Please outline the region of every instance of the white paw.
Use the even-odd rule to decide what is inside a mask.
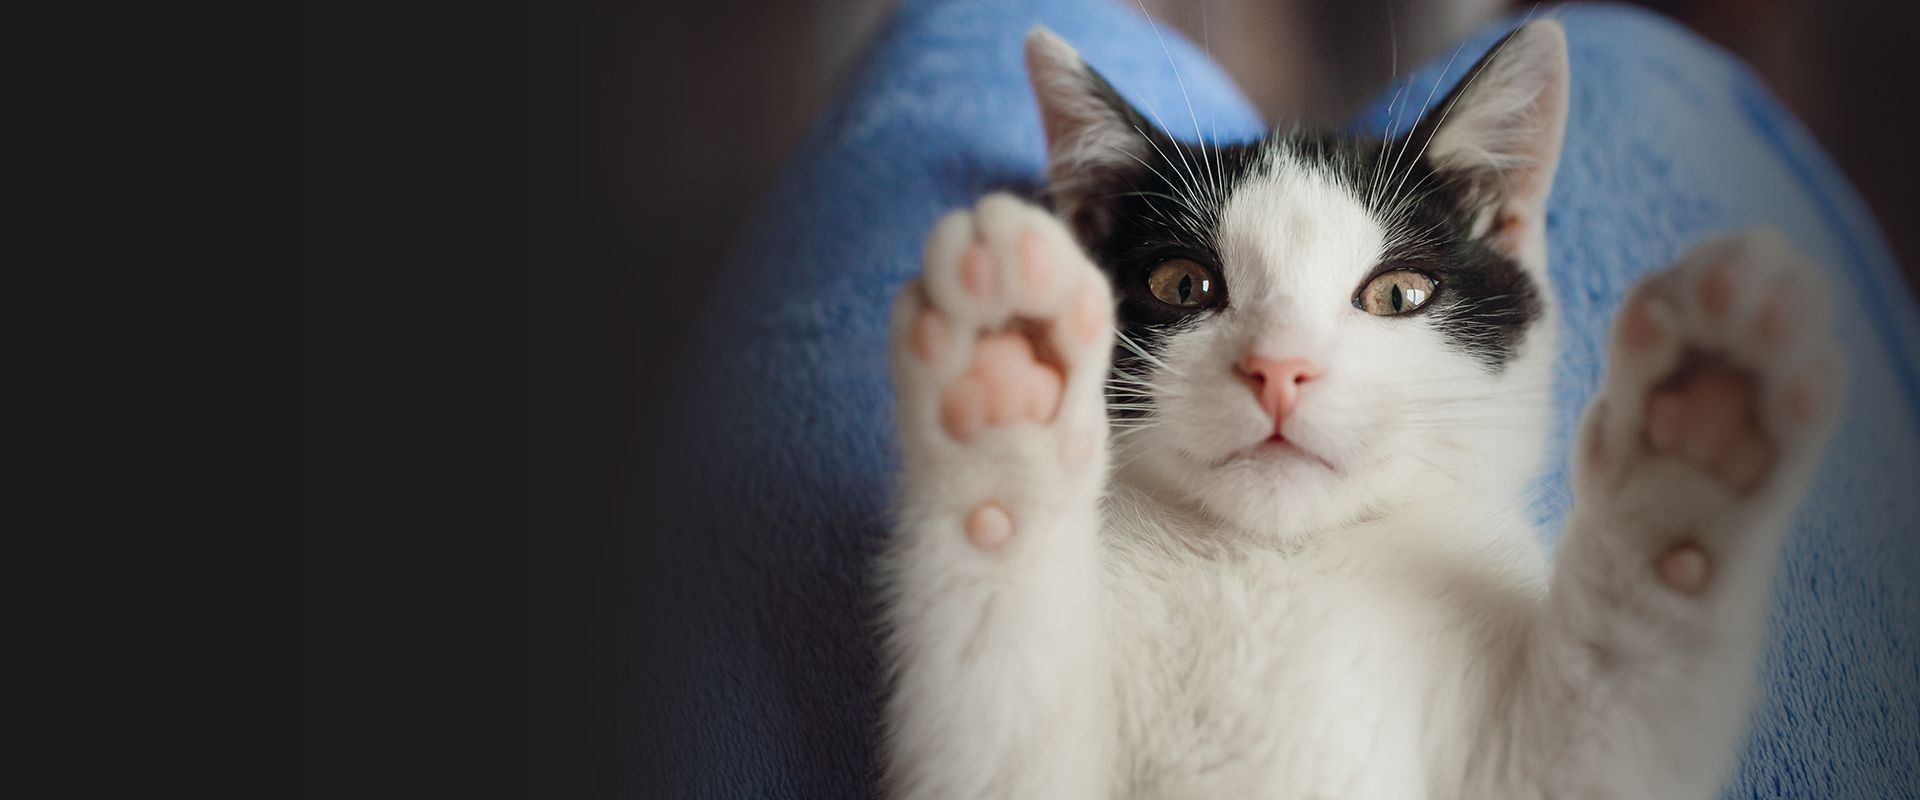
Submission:
[[[1066,495],[1082,494],[1098,477],[1106,430],[1100,391],[1111,351],[1112,298],[1105,278],[1085,257],[1066,229],[1044,210],[1007,195],[989,195],[970,210],[951,213],[937,224],[925,247],[923,274],[904,288],[894,306],[892,357],[902,449],[908,472],[908,491],[921,505],[934,504],[964,516],[967,539],[980,549],[995,550]]]
[[[1601,393],[1587,412],[1575,461],[1575,482],[1582,501],[1597,504],[1623,536],[1646,536],[1653,570],[1668,587],[1690,594],[1705,587],[1718,562],[1744,546],[1772,548],[1773,542],[1744,543],[1742,532],[1776,526],[1797,504],[1839,412],[1844,397],[1845,361],[1829,327],[1829,304],[1823,278],[1775,232],[1762,230],[1717,239],[1695,248],[1673,266],[1642,281],[1627,297],[1612,329],[1608,372]]]

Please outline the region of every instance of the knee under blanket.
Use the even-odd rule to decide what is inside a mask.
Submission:
[[[1044,148],[1021,57],[1022,34],[1036,22],[1053,28],[1174,134],[1183,136],[1189,98],[1208,139],[1251,138],[1260,128],[1248,105],[1199,50],[1164,29],[1165,48],[1137,11],[1101,0],[908,0],[896,11],[834,105],[822,117],[717,277],[727,288],[691,341],[712,355],[684,379],[689,400],[661,438],[675,465],[671,506],[647,511],[675,541],[665,668],[629,707],[643,728],[640,787],[682,797],[838,797],[870,795],[875,771],[877,665],[870,563],[885,535],[882,513],[894,472],[885,335],[890,296],[917,271],[920,242],[938,215],[993,189],[1036,185]],[[1853,382],[1848,418],[1783,555],[1753,730],[1727,797],[1864,798],[1915,796],[1920,735],[1920,578],[1920,494],[1902,480],[1920,474],[1920,327],[1884,244],[1853,194],[1808,136],[1737,63],[1669,24],[1631,9],[1575,6],[1555,9],[1570,37],[1573,96],[1566,145],[1548,220],[1565,355],[1556,393],[1563,434],[1596,386],[1602,332],[1624,288],[1713,230],[1770,222],[1833,270],[1841,338],[1852,354]],[[1441,96],[1504,28],[1471,39],[1446,75],[1437,65],[1405,79],[1416,98],[1439,79]],[[1564,502],[1539,509],[1553,531]],[[1361,124],[1385,127],[1383,109]]]

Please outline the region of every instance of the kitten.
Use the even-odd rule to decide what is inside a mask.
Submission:
[[[1407,135],[1390,141],[1302,133],[1220,148],[1184,144],[1155,128],[1050,32],[1031,33],[1026,54],[1047,137],[1053,214],[1005,194],[943,218],[926,242],[924,274],[899,295],[891,334],[904,474],[887,562],[887,787],[897,797],[1711,798],[1729,766],[1743,727],[1776,550],[1840,408],[1843,376],[1818,277],[1774,234],[1756,232],[1707,242],[1631,291],[1611,334],[1608,372],[1573,445],[1573,506],[1551,565],[1530,519],[1530,489],[1546,448],[1555,323],[1546,260],[1545,206],[1560,150],[1569,90],[1564,33],[1548,20],[1513,33]]]

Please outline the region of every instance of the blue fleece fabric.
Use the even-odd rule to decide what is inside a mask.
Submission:
[[[875,770],[877,671],[871,563],[887,534],[883,514],[895,468],[885,334],[891,295],[919,269],[920,242],[937,216],[994,189],[1036,186],[1044,148],[1022,61],[1022,35],[1036,22],[1053,28],[1171,133],[1226,142],[1258,136],[1260,123],[1221,72],[1196,48],[1124,6],[1100,0],[914,0],[902,3],[719,274],[726,288],[696,340],[716,355],[688,379],[693,399],[668,443],[686,469],[672,483],[683,503],[660,512],[678,540],[671,663],[643,722],[674,733],[641,757],[671,772],[676,797],[844,797],[870,794]],[[1734,61],[1656,17],[1616,7],[1554,9],[1569,34],[1573,72],[1569,133],[1549,215],[1554,283],[1564,314],[1557,408],[1566,431],[1595,387],[1605,325],[1625,287],[1711,232],[1763,222],[1783,228],[1802,249],[1830,266],[1853,377],[1849,416],[1784,555],[1763,669],[1767,690],[1728,797],[1910,798],[1920,786],[1920,628],[1909,612],[1920,608],[1920,494],[1900,478],[1920,474],[1920,325],[1886,248],[1854,195],[1802,129]],[[1409,78],[1397,125],[1408,126],[1438,78],[1438,98],[1505,28],[1468,41],[1448,71],[1436,65]],[[1539,513],[1555,531],[1566,501],[1547,499]],[[1391,121],[1385,101],[1363,124],[1379,130]]]

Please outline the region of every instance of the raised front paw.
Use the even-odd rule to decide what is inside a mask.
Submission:
[[[1613,327],[1607,378],[1584,423],[1574,471],[1581,504],[1592,504],[1625,535],[1648,535],[1654,571],[1668,587],[1688,593],[1705,587],[1717,560],[1745,544],[1745,532],[1780,528],[1797,503],[1840,409],[1845,383],[1844,358],[1829,329],[1827,293],[1820,275],[1776,232],[1761,230],[1718,239],[1696,248],[1670,268],[1647,278],[1629,294]]]
[[[925,247],[923,275],[903,290],[894,309],[893,360],[902,447],[911,481],[931,482],[920,494],[923,504],[959,504],[968,540],[982,549],[995,549],[1011,537],[1021,522],[1067,496],[1085,495],[1097,484],[1099,455],[1104,449],[1105,424],[1100,391],[1111,348],[1112,299],[1105,277],[1087,260],[1069,234],[1048,212],[1007,195],[990,195],[972,209],[951,213],[936,226]]]

